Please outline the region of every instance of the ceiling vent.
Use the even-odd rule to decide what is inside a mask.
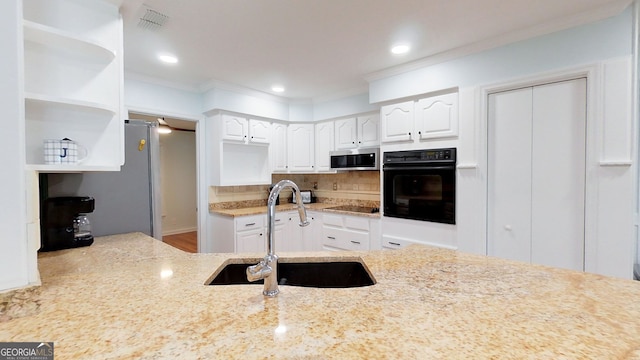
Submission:
[[[141,12],[141,16],[139,18],[138,27],[144,29],[148,30],[155,31],[159,30],[166,22],[169,18],[168,16],[160,12],[150,8],[145,5],[143,7],[143,12]]]

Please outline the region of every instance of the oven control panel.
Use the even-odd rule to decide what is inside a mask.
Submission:
[[[441,149],[411,150],[405,151],[384,152],[383,163],[387,164],[408,163],[451,162],[456,163],[456,148],[443,148]]]

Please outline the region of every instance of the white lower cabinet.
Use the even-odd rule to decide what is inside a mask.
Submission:
[[[268,224],[266,214],[231,217],[217,214],[211,214],[211,225],[210,230],[213,235],[211,243],[206,244],[202,252],[233,252],[237,253],[250,252],[266,253],[267,233]],[[322,220],[319,213],[311,211],[307,211],[309,225],[305,227],[300,227],[299,215],[297,210],[283,212],[277,212],[274,218],[274,235],[275,239],[274,250],[277,254],[281,252],[304,251],[314,251],[323,250],[319,233],[322,227]]]
[[[235,253],[244,252],[262,252],[266,251],[265,215],[252,215],[250,216],[235,217]]]
[[[322,218],[322,241],[323,249],[328,250],[349,250],[362,251],[370,249],[371,237],[371,226],[369,218],[354,216],[344,215],[324,214]]]

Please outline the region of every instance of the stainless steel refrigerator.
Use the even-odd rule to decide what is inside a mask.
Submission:
[[[95,211],[87,215],[91,224],[93,236],[100,236],[132,232],[141,232],[160,240],[162,236],[161,224],[159,139],[157,131],[158,123],[141,120],[125,120],[125,162],[120,172],[94,172],[59,174],[47,174],[43,181],[47,183],[45,187],[48,197],[63,196],[92,196],[95,200]]]

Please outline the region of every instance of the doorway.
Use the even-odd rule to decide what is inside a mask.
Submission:
[[[198,251],[197,176],[196,122],[159,115],[150,115],[131,112],[129,115],[131,119],[139,119],[159,122],[159,143],[159,190],[155,195],[160,197],[161,211],[159,218],[161,222],[162,238],[164,242],[181,250],[194,253]]]
[[[587,78],[568,80],[492,93],[488,95],[487,154],[488,175],[487,181],[487,255],[576,270],[584,271],[585,231],[586,150]]]

